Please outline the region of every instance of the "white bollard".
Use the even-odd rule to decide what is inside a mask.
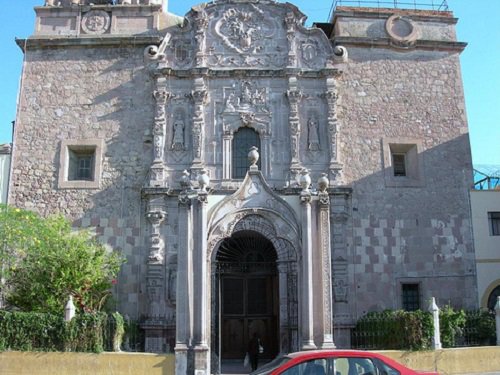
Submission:
[[[433,336],[432,347],[435,351],[437,349],[442,349],[442,345],[440,339],[440,330],[439,315],[439,311],[440,311],[435,301],[435,297],[432,297],[430,302],[429,309],[429,310],[433,315],[434,334]]]
[[[72,319],[75,315],[75,311],[76,311],[73,301],[73,298],[70,294],[70,297],[65,307],[65,321],[68,322],[72,320]]]
[[[495,306],[496,318],[496,334],[497,340],[496,345],[499,346],[500,346],[500,296],[497,297],[497,302]]]

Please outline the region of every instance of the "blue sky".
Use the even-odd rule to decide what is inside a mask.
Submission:
[[[466,98],[466,104],[474,164],[500,165],[500,122],[498,118],[500,114],[500,25],[498,18],[500,14],[500,0],[448,0],[449,8],[459,20],[457,27],[458,40],[470,43],[461,56],[462,71]],[[33,7],[43,5],[44,0],[0,0],[2,7],[0,14],[0,143],[11,142],[11,122],[15,119],[18,88],[21,72],[23,54],[14,42],[15,38],[26,38],[32,34],[34,26],[34,14]],[[288,0],[300,8],[308,17],[308,22],[326,22],[333,0]],[[199,0],[169,0],[169,11],[183,16],[190,7],[200,2]],[[436,4],[442,0],[434,0]],[[410,3],[414,0],[405,0]]]

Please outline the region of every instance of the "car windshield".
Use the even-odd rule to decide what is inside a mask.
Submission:
[[[263,366],[250,374],[251,375],[263,375],[268,374],[277,368],[281,365],[289,361],[292,358],[285,356],[281,356]]]

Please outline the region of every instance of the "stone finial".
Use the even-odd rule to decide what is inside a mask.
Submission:
[[[248,159],[250,162],[251,167],[257,167],[257,163],[259,159],[260,156],[258,152],[258,148],[254,146],[252,146],[248,154]]]
[[[69,299],[65,307],[65,316],[64,320],[67,322],[71,321],[75,315],[76,308],[73,302],[73,296],[71,295],[70,294]]]
[[[302,188],[302,191],[305,192],[309,192],[309,189],[312,181],[308,169],[304,168],[300,173],[301,175],[299,179],[299,183]]]
[[[202,169],[199,173],[198,177],[198,181],[200,189],[202,192],[206,192],[206,188],[208,187],[210,183],[210,179],[206,170],[204,169]]]
[[[323,193],[325,192],[329,185],[329,181],[327,173],[322,173],[320,177],[317,182],[319,191]]]

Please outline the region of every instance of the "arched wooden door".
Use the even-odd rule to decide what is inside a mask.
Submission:
[[[272,358],[276,356],[279,350],[279,320],[278,281],[276,263],[276,252],[271,242],[257,232],[241,231],[224,240],[220,246],[216,257],[220,291],[220,347],[222,359],[242,359],[247,351],[248,343],[254,333],[257,333],[264,348],[263,358]]]

